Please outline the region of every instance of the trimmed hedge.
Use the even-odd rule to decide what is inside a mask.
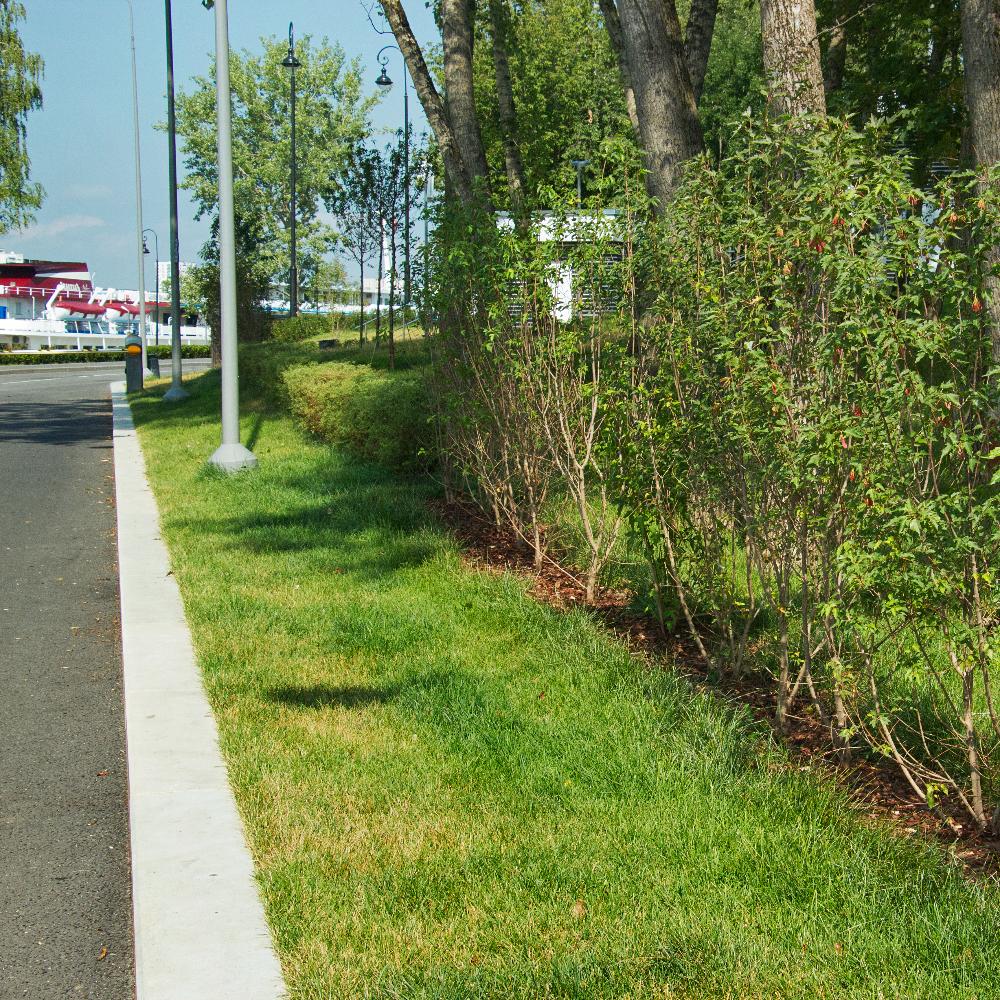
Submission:
[[[365,366],[339,362],[290,366],[281,375],[291,412],[311,432],[324,441],[337,445],[353,455],[394,469],[412,471],[426,466],[431,434],[429,423],[430,407],[426,375],[419,370],[396,371],[377,371]]]
[[[324,315],[316,314],[301,314],[293,318],[289,317],[272,320],[271,339],[278,342],[287,343],[299,342],[310,338],[328,335],[336,331],[356,330],[358,325],[358,315],[349,313],[333,313]]]
[[[49,364],[119,362],[124,361],[125,355],[123,350],[89,351],[54,351],[31,354],[25,353],[0,352],[0,365],[38,365]],[[209,345],[182,345],[182,358],[207,358],[211,356],[211,349]],[[148,354],[163,359],[169,359],[171,355],[170,345],[148,348]]]

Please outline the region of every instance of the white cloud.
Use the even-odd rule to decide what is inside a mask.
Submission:
[[[57,218],[52,221],[34,224],[15,234],[21,239],[38,239],[53,238],[75,230],[104,228],[107,224],[104,220],[94,215],[76,214],[69,214]]]

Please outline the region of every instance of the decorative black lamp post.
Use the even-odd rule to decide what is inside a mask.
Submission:
[[[295,56],[294,45],[294,25],[290,22],[288,34],[289,44],[288,53],[281,64],[289,71],[291,94],[291,188],[290,207],[290,263],[289,280],[290,316],[295,317],[298,311],[298,284],[296,246],[296,218],[297,214],[296,203],[297,166],[296,155],[296,128],[295,123],[296,101],[295,70],[302,65]]]
[[[404,181],[405,185],[404,196],[405,201],[404,222],[404,307],[411,302],[410,231],[411,201],[410,193],[409,152],[410,139],[407,74],[404,66]],[[381,69],[380,76],[375,80],[376,85],[386,93],[393,87],[393,82],[386,72],[388,57],[383,54],[393,48],[402,55],[398,47],[394,45],[388,45],[380,49],[377,56]]]

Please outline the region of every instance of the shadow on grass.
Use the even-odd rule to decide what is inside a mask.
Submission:
[[[375,705],[387,704],[398,696],[400,690],[395,686],[380,688],[365,686],[338,686],[317,685],[313,686],[287,686],[275,688],[268,692],[267,697],[272,701],[294,707],[309,708],[320,708],[335,707],[349,709],[363,708]]]

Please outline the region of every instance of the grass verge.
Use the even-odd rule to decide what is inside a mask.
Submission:
[[[427,485],[397,478],[306,439],[287,417],[248,407],[243,429],[262,462],[259,471],[229,480],[203,471],[218,438],[218,376],[210,373],[188,383],[193,398],[173,408],[149,394],[133,404],[164,526],[283,967],[294,998],[634,998],[989,998],[1000,996],[1000,906],[994,886],[968,884],[936,851],[863,826],[836,791],[790,765],[742,713],[692,691],[668,672],[642,666],[580,612],[561,614],[533,603],[517,578],[472,572],[426,511]]]

